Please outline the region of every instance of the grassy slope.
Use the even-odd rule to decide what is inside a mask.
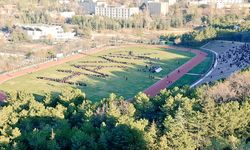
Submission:
[[[44,70],[14,79],[4,83],[5,84],[0,85],[0,89],[7,91],[20,90],[25,90],[29,92],[40,95],[46,92],[52,92],[56,93],[61,91],[61,88],[67,88],[70,86],[68,84],[64,84],[42,80],[35,79],[39,76],[58,78],[63,78],[69,74],[64,73],[60,73],[55,70],[60,69],[67,69],[79,71],[84,72],[88,71],[83,71],[70,66],[72,64],[82,64],[78,61],[88,61],[103,60],[96,56],[101,56],[106,54],[113,53],[121,50],[124,54],[131,50],[136,54],[144,53],[157,52],[157,53],[150,56],[151,57],[161,58],[159,62],[152,62],[156,65],[160,65],[164,70],[158,74],[154,74],[155,79],[149,79],[149,73],[139,72],[136,70],[139,68],[144,68],[147,63],[148,65],[148,60],[129,60],[121,58],[116,58],[115,60],[131,62],[135,63],[137,65],[128,65],[128,68],[124,69],[116,68],[107,68],[100,70],[104,73],[108,73],[110,77],[106,79],[91,77],[84,76],[80,76],[71,80],[72,81],[82,81],[87,83],[88,87],[78,87],[85,92],[90,99],[96,101],[103,97],[107,97],[111,93],[115,93],[124,96],[125,98],[129,98],[133,96],[140,91],[142,91],[172,71],[192,58],[195,55],[189,52],[162,49],[158,48],[139,47],[127,48],[113,49],[90,56],[87,56],[78,60]],[[107,63],[101,65],[115,65],[114,63],[112,64]],[[177,59],[181,63],[177,64]],[[124,77],[129,78],[126,81]]]

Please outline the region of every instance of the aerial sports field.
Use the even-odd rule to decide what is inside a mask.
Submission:
[[[150,96],[155,96],[161,90],[173,84],[196,66],[202,63],[207,56],[207,54],[198,50],[172,47],[162,46],[131,45],[127,46],[108,48],[102,48],[89,51],[59,60],[46,63],[12,73],[0,75],[0,89],[8,92],[22,90],[38,95],[44,95],[44,93],[58,93],[67,88],[75,87],[80,89],[85,92],[88,98],[92,100],[97,101],[108,96],[111,92],[126,98],[131,98],[139,92],[143,92]],[[157,71],[162,70],[157,73]]]

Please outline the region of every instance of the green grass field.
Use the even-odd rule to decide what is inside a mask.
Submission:
[[[102,98],[106,97],[111,93],[123,96],[126,98],[131,98],[137,93],[145,89],[172,71],[192,58],[194,54],[190,52],[166,49],[155,47],[155,48],[143,46],[136,47],[130,47],[126,48],[110,49],[90,56],[86,56],[78,60],[73,61],[57,66],[53,67],[27,75],[10,80],[0,85],[0,90],[9,91],[24,90],[39,95],[49,92],[54,93],[60,92],[62,88],[67,88],[73,86],[66,83],[60,83],[41,79],[37,79],[37,77],[44,77],[61,79],[72,74],[73,73],[58,72],[58,69],[63,70],[70,70],[76,72],[92,74],[99,74],[92,71],[94,70],[100,73],[103,73],[109,76],[105,78],[88,75],[80,75],[68,80],[71,82],[83,82],[87,84],[87,86],[76,86],[79,88],[84,92],[85,92],[88,98],[94,101],[98,101]],[[148,67],[153,66],[160,66],[163,70],[159,73],[153,73],[141,71],[146,68],[146,64]],[[84,66],[85,70],[83,69],[72,66],[73,65]],[[103,57],[114,60],[112,62],[99,57]],[[123,64],[120,62],[125,62],[129,64]],[[118,66],[123,66],[123,68],[118,68]],[[150,75],[155,78],[149,78]],[[98,63],[95,61],[102,61]],[[134,59],[128,59],[132,57]],[[145,58],[142,59],[143,55]]]

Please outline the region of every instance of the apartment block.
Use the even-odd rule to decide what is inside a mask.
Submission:
[[[95,9],[95,15],[104,16],[116,19],[126,19],[124,20],[128,19],[135,14],[138,14],[139,12],[139,8],[137,7],[133,7],[129,8],[131,7],[119,6],[96,6]]]
[[[164,16],[168,13],[169,9],[169,6],[174,4],[177,1],[175,0],[162,1],[158,0],[142,0],[141,3],[142,7],[144,5],[151,16]]]

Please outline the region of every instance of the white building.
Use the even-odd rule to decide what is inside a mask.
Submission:
[[[56,40],[66,40],[73,39],[75,35],[75,33],[73,32],[64,32],[63,28],[61,26],[47,25],[35,25],[31,24],[33,25],[16,25],[22,28],[27,34],[29,36],[33,39],[31,40],[37,40],[49,38]]]
[[[245,3],[244,0],[189,0],[189,4],[192,5],[200,5],[204,4],[209,5],[213,5],[217,7],[218,8],[231,7],[229,6],[236,5],[240,5]]]
[[[58,2],[61,4],[69,4],[71,2],[68,0],[59,0]]]
[[[129,8],[131,7],[119,6],[96,6],[95,9],[95,15],[104,16],[116,19],[125,19],[125,20],[130,18],[132,16],[139,13],[139,8],[137,7],[133,7]]]
[[[71,11],[73,12],[61,12],[59,13],[61,17],[68,18],[73,18],[71,17],[75,16],[75,12]]]
[[[111,6],[106,3],[106,1],[102,0],[80,0],[81,6],[83,6],[85,14],[91,14],[95,15],[104,16],[117,19],[127,19],[133,15],[139,13],[139,8],[135,7],[131,7],[121,6]]]
[[[244,4],[244,0],[215,0],[216,2],[215,3],[217,4],[215,4],[217,8],[223,8],[229,6],[229,7],[233,5],[239,5]]]

